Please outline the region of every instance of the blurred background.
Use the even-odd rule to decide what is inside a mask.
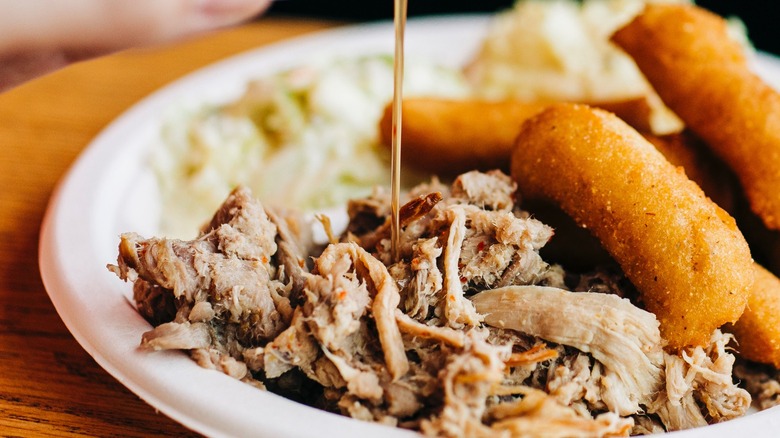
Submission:
[[[393,0],[333,0],[329,1],[317,0],[290,0],[276,2],[268,13],[273,15],[306,16],[354,21],[362,21],[391,19],[393,14]],[[780,55],[780,34],[778,30],[777,17],[772,0],[698,0],[697,4],[723,16],[736,16],[742,19],[748,30],[748,35],[755,46],[760,50]],[[498,11],[511,7],[514,0],[409,0],[408,11],[410,16],[441,14],[492,12]]]

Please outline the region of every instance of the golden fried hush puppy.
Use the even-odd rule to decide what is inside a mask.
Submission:
[[[780,368],[780,279],[759,265],[754,263],[755,282],[748,299],[748,303],[743,314],[736,323],[728,328],[734,335],[738,344],[738,350],[743,358],[757,362],[768,364]]]
[[[441,175],[455,175],[471,170],[489,170],[499,168],[508,169],[508,162],[521,122],[546,108],[547,104],[516,101],[449,100],[436,98],[404,99],[402,121],[403,143],[402,158],[404,164]],[[392,106],[388,105],[380,122],[380,133],[384,144],[389,146],[392,126]]]
[[[691,5],[649,4],[641,15],[612,35],[612,40],[634,58],[640,69],[667,105],[732,168],[740,180],[752,209],[770,229],[780,230],[780,99],[780,95],[751,71],[741,45],[729,36],[725,20],[701,8]]]
[[[489,101],[485,100],[452,100],[437,98],[413,98],[404,100],[402,121],[403,147],[402,159],[405,165],[435,173],[439,175],[452,176],[475,169],[484,171],[498,168],[508,170],[508,161],[521,123],[549,106],[551,102],[526,102],[518,100]],[[594,103],[594,105],[615,113],[637,129],[650,131],[651,108],[644,97],[619,101]],[[382,143],[387,146],[391,146],[392,120],[392,105],[387,105],[379,126]]]
[[[732,217],[706,197],[700,188],[686,177],[682,169],[672,165],[642,136],[613,114],[583,105],[557,104],[529,119],[522,127],[512,156],[511,171],[523,198],[548,200],[557,204],[581,226],[591,230],[637,288],[646,308],[659,318],[662,333],[672,351],[690,345],[707,345],[713,330],[728,322],[735,322],[743,312],[754,277],[749,248]]]

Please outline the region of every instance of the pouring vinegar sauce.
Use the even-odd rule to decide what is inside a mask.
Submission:
[[[393,261],[398,261],[400,257],[400,219],[399,215],[400,205],[400,181],[402,122],[402,100],[404,68],[404,36],[407,14],[407,0],[394,0],[395,51],[394,56],[394,89],[392,107],[391,159],[391,252]]]

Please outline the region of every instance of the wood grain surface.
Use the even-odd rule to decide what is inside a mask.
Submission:
[[[100,368],[72,337],[58,316],[43,287],[38,268],[38,234],[47,203],[57,183],[77,156],[96,134],[122,112],[156,89],[197,68],[238,52],[295,36],[335,26],[340,23],[326,21],[268,18],[239,27],[163,47],[133,51],[79,64],[26,84],[0,95],[0,436],[191,436],[195,434],[155,411]]]

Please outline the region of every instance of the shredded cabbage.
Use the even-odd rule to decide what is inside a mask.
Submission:
[[[384,107],[392,98],[392,58],[384,54],[304,66],[250,82],[243,96],[235,102],[220,106],[208,105],[189,111],[175,110],[166,120],[161,134],[162,144],[154,150],[152,161],[161,191],[162,205],[161,230],[166,236],[191,237],[236,185],[245,184],[262,202],[307,210],[317,210],[342,204],[351,198],[367,195],[373,186],[389,184],[389,155],[378,143],[378,122]],[[424,95],[464,97],[470,94],[469,87],[459,71],[421,62],[407,62],[404,89],[405,95]]]

